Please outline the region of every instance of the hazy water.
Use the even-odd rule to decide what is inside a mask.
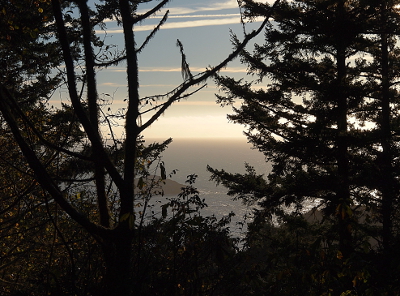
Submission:
[[[239,231],[234,225],[236,222],[241,221],[244,214],[249,211],[240,201],[234,201],[226,194],[227,190],[222,186],[218,186],[213,182],[209,181],[210,177],[210,173],[206,170],[207,164],[216,169],[223,169],[228,172],[237,173],[245,173],[245,161],[253,166],[259,174],[267,174],[270,169],[270,165],[265,162],[264,157],[258,150],[251,149],[251,145],[247,143],[245,139],[176,139],[171,143],[169,147],[163,154],[163,158],[166,167],[167,173],[177,168],[177,173],[170,178],[182,184],[183,184],[189,174],[197,174],[198,176],[195,186],[200,192],[200,197],[204,199],[209,206],[202,211],[204,215],[213,215],[220,217],[227,214],[232,211],[236,214],[233,220],[232,230]],[[152,140],[147,139],[146,142],[151,144]]]

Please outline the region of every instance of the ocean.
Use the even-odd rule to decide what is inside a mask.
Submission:
[[[251,209],[249,209],[238,200],[232,200],[232,197],[227,195],[227,189],[221,185],[217,186],[214,182],[210,181],[210,174],[206,169],[207,165],[217,169],[223,169],[228,172],[235,173],[244,173],[246,162],[255,168],[257,173],[267,175],[271,167],[265,160],[263,154],[256,150],[244,139],[175,139],[169,146],[162,155],[167,174],[177,169],[177,172],[169,178],[183,185],[188,175],[193,174],[199,175],[194,186],[200,191],[200,198],[204,198],[208,207],[202,210],[202,215],[214,215],[219,218],[233,211],[235,215],[230,226],[233,234],[241,236],[245,230],[241,228],[238,222],[242,222],[245,215],[251,213]],[[151,143],[157,139],[146,139],[147,144]]]

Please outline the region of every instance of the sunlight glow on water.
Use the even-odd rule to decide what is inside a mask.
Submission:
[[[201,199],[204,199],[208,206],[202,210],[204,216],[215,215],[218,219],[234,211],[235,215],[232,219],[231,230],[238,236],[240,231],[239,226],[235,223],[243,221],[243,216],[251,213],[251,210],[242,204],[241,201],[233,200],[227,193],[227,189],[222,186],[218,186],[213,182],[209,181],[210,177],[210,173],[206,170],[207,165],[217,169],[222,169],[232,173],[245,173],[245,161],[253,166],[259,174],[267,174],[270,169],[270,165],[266,163],[262,154],[258,151],[251,149],[251,145],[242,139],[194,139],[186,140],[177,138],[163,154],[163,159],[168,173],[175,169],[179,170],[170,178],[183,185],[188,175],[197,173],[198,177],[194,186],[199,190]],[[155,141],[146,139],[146,144],[151,143]]]

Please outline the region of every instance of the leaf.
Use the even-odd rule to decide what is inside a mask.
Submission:
[[[145,184],[143,180],[143,177],[140,177],[138,181],[137,187],[140,189],[144,189],[143,188]]]
[[[132,214],[130,215],[129,216],[128,225],[130,230],[132,230],[134,227],[135,216]]]
[[[166,179],[166,172],[165,167],[163,162],[161,162],[160,165],[161,175],[161,179],[164,180]]]
[[[37,36],[37,35],[34,31],[30,31],[29,33],[31,37],[31,38],[35,39]]]
[[[167,214],[167,210],[168,206],[166,203],[166,205],[162,205],[162,217],[165,218],[166,218]]]
[[[348,217],[352,217],[353,215],[353,213],[351,207],[350,208],[347,204],[346,206],[346,212],[348,216]]]
[[[128,219],[130,215],[130,213],[126,213],[122,215],[120,219],[120,222],[122,222]]]

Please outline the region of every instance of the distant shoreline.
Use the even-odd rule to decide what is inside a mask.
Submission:
[[[177,195],[182,192],[181,188],[186,186],[170,179],[161,180],[161,177],[159,176],[150,175],[147,179],[148,180],[144,180],[144,181],[147,186],[152,184],[150,183],[154,182],[159,184],[156,187],[152,188],[152,194],[159,195],[158,193],[163,193],[163,195]],[[136,179],[135,182],[135,188],[137,185],[138,179]]]
[[[195,137],[191,138],[177,137],[172,137],[173,142],[176,141],[203,141],[216,141],[221,142],[225,141],[240,142],[246,143],[249,141],[244,137],[198,137],[200,138]],[[145,142],[158,141],[164,141],[168,139],[168,137],[164,138],[148,138],[144,137]]]

